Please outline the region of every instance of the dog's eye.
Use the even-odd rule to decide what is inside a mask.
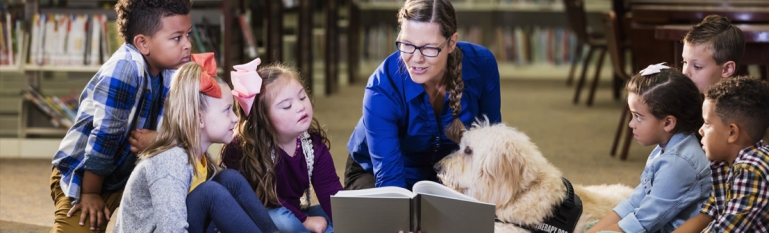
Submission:
[[[469,147],[465,147],[464,153],[468,155],[471,155],[472,153],[472,149],[468,146]]]

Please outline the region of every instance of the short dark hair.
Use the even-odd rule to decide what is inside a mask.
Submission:
[[[161,18],[176,15],[186,15],[190,13],[191,7],[191,0],[119,0],[115,6],[115,10],[117,13],[117,23],[119,33],[126,43],[133,44],[133,38],[137,35],[141,34],[151,36],[161,29]]]
[[[657,119],[661,119],[669,115],[676,117],[677,121],[676,125],[672,132],[677,133],[681,132],[691,134],[695,133],[703,123],[702,114],[702,97],[693,81],[677,70],[668,68],[670,69],[663,69],[658,73],[644,76],[638,73],[629,80],[626,86],[628,93],[634,93],[638,95],[642,102],[646,104],[651,114]]]
[[[735,26],[725,17],[717,15],[709,15],[702,20],[702,22],[692,27],[685,37],[684,42],[695,45],[700,44],[710,43],[710,47],[713,53],[713,57],[717,65],[721,65],[728,61],[733,61],[739,63],[743,55],[745,48],[745,41],[743,33],[739,28]]]
[[[769,127],[769,84],[760,80],[743,76],[731,78],[723,79],[709,88],[705,93],[706,99],[712,101],[715,106],[715,112],[722,120],[723,124],[728,124],[732,122],[736,123],[756,142],[762,139],[766,131]]]

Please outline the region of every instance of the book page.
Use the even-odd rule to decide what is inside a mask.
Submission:
[[[399,187],[393,187],[389,186],[387,187],[382,187],[366,189],[358,190],[343,190],[338,192],[333,196],[340,197],[372,197],[395,198],[407,198],[411,199],[417,195],[406,189]]]
[[[418,181],[413,187],[413,192],[419,194],[425,194],[442,197],[455,199],[467,201],[471,202],[484,203],[474,198],[456,191],[436,182],[430,181]]]

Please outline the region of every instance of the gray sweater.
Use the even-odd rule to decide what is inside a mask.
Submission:
[[[127,182],[121,201],[117,216],[117,220],[114,228],[115,232],[187,232],[188,224],[187,220],[186,197],[192,181],[193,173],[192,168],[189,164],[186,152],[181,147],[176,147],[139,162]]]

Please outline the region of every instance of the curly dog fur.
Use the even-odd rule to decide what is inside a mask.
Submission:
[[[538,148],[525,134],[512,127],[501,124],[490,125],[486,120],[473,124],[471,129],[464,133],[459,150],[446,157],[437,164],[438,176],[444,184],[451,188],[484,202],[496,204],[496,216],[502,221],[525,225],[537,225],[552,215],[552,208],[563,201],[566,195],[561,171],[551,164],[543,157]],[[583,212],[574,231],[582,233],[587,223],[601,218],[610,212],[621,200],[628,197],[632,191],[630,187],[619,185],[580,186],[575,184],[574,189],[583,202]],[[496,223],[495,232],[529,232],[510,224]]]

